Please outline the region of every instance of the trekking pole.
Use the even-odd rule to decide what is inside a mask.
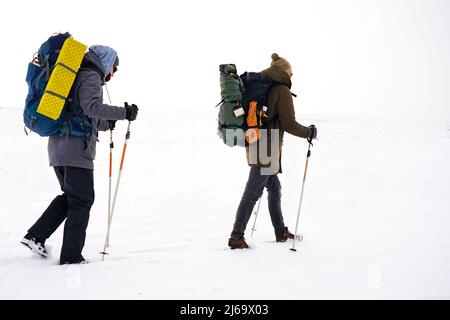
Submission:
[[[304,190],[305,182],[307,173],[309,158],[311,155],[311,148],[312,144],[310,140],[309,142],[309,146],[308,148],[306,160],[304,173],[302,186],[300,200],[298,210],[297,218],[296,222],[295,235],[293,240],[293,244],[292,248],[289,249],[292,251],[297,251],[295,248],[295,241],[298,236],[297,235],[299,220],[302,203]]]
[[[116,184],[116,186],[112,203],[110,218],[108,222],[108,226],[106,238],[105,243],[102,260],[103,261],[106,254],[108,254],[106,251],[107,245],[109,244],[110,230],[116,202],[119,187],[120,183],[121,177],[127,146],[128,141],[130,137],[130,131],[131,121],[129,121],[123,149],[120,165],[119,172]]]
[[[108,202],[108,226],[110,225],[111,217],[111,203],[112,183],[112,158],[114,145],[113,140],[113,130],[110,130],[110,144],[109,163],[109,183]],[[106,247],[109,247],[109,236],[107,239]]]
[[[258,215],[261,202],[262,196],[259,198],[257,209],[254,214],[255,214],[255,217],[253,226],[251,230],[252,230],[251,236],[253,236],[254,231],[256,231],[255,225],[256,226],[257,217]]]
[[[109,182],[108,203],[108,221],[107,225],[111,224],[110,223],[111,215],[111,203],[112,183],[112,157],[114,145],[113,140],[113,129],[110,129],[110,143],[109,164]],[[105,83],[105,86],[108,98],[110,104],[112,104],[112,102],[107,85]],[[108,243],[106,243],[106,247],[109,247],[109,240],[108,238]]]

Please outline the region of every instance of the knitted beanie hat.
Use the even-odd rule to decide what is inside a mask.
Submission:
[[[285,71],[292,68],[289,62],[285,59],[281,57],[276,53],[273,53],[271,57],[272,58],[271,67],[275,66],[282,70],[283,71]]]

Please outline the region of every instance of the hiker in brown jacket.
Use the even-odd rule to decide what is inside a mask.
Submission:
[[[303,126],[296,121],[291,88],[292,69],[288,61],[273,53],[271,67],[261,72],[262,75],[274,81],[274,84],[269,91],[267,101],[269,121],[261,133],[261,137],[258,142],[247,146],[246,150],[248,163],[251,167],[249,177],[241,201],[237,210],[234,226],[228,244],[233,249],[249,248],[244,237],[246,226],[257,201],[262,195],[264,188],[267,188],[268,194],[269,211],[275,232],[276,242],[284,242],[289,239],[294,239],[293,235],[284,224],[281,207],[281,185],[277,175],[281,170],[281,153],[284,131],[296,136],[312,141],[317,135],[317,128],[313,125],[307,127]]]

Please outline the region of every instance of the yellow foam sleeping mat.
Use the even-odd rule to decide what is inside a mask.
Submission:
[[[58,56],[55,66],[51,74],[43,95],[36,112],[56,121],[60,117],[67,98],[71,89],[87,48],[87,46],[69,37],[65,41]]]

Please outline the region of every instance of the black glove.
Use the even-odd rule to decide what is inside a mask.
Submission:
[[[317,127],[316,129],[315,125],[310,125],[309,128],[309,136],[307,138],[308,142],[311,143],[312,143],[312,140],[317,139]]]
[[[115,128],[116,122],[118,120],[107,120],[109,125],[109,129],[112,130],[116,129]]]
[[[126,116],[125,118],[130,121],[134,121],[136,119],[138,112],[138,107],[134,104],[130,105],[129,106],[127,102],[125,102]]]

